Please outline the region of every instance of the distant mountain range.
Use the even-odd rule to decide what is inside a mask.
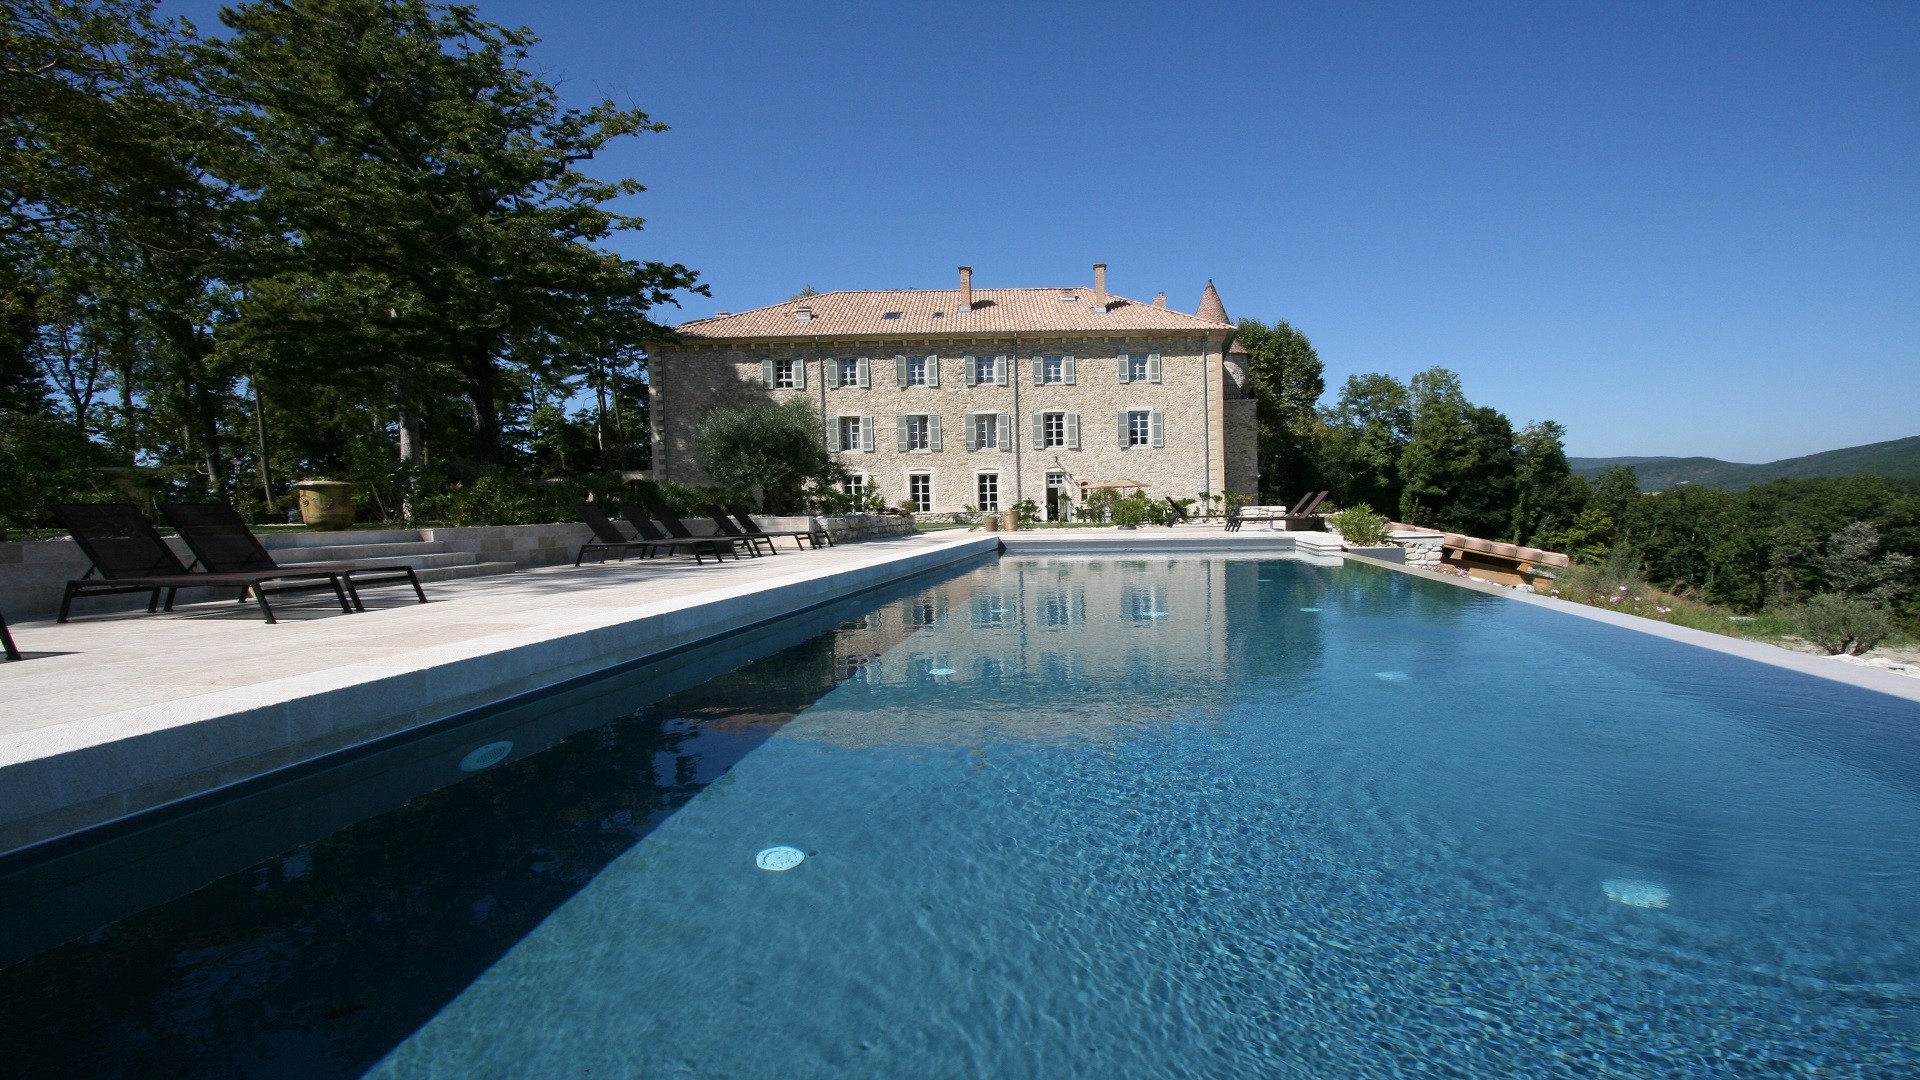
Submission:
[[[1839,478],[1865,473],[1895,479],[1920,478],[1920,435],[1760,464],[1742,464],[1704,457],[1649,457],[1569,458],[1574,473],[1593,479],[1614,465],[1633,466],[1643,491],[1660,491],[1683,485],[1709,486],[1737,491],[1778,478]]]

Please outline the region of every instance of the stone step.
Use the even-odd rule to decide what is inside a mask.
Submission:
[[[313,531],[260,525],[252,530],[270,550],[279,551],[294,548],[376,545],[417,542],[421,540],[420,531],[408,529],[358,529],[338,531]]]
[[[444,542],[420,541],[416,539],[409,542],[336,544],[273,548],[276,560],[283,564],[331,561],[353,561],[444,554],[448,549]]]
[[[434,582],[510,574],[516,571],[515,563],[510,562],[478,562],[464,565],[435,567],[417,570],[416,575],[423,584]]]
[[[296,562],[287,558],[278,560],[282,567],[297,567],[302,565],[347,562],[369,566],[388,566],[411,565],[417,569],[438,568],[472,565],[479,561],[476,555],[470,552],[439,552],[405,555],[380,555],[349,558],[336,558],[309,560],[303,558]]]

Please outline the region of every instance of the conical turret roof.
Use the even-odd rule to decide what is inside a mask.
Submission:
[[[1209,280],[1206,285],[1196,314],[1198,318],[1219,323],[1231,323],[1218,292],[1213,282]]]

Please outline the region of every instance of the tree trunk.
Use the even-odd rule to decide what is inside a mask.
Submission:
[[[500,465],[504,459],[502,437],[496,397],[498,372],[491,356],[469,357],[465,366],[468,400],[474,428],[472,449],[475,460],[482,465]]]

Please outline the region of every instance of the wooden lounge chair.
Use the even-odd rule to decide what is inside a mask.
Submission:
[[[1163,497],[1169,508],[1168,526],[1188,523],[1190,518],[1185,509],[1170,497]]]
[[[737,504],[728,504],[725,508],[731,513],[746,536],[770,538],[788,536],[795,538],[797,549],[810,545],[818,549],[824,541],[825,546],[834,546],[831,536],[823,530],[765,530],[755,522],[750,513]]]
[[[213,573],[271,572],[280,570],[337,571],[343,579],[349,597],[356,611],[366,610],[357,589],[368,586],[405,583],[411,587],[420,603],[428,602],[413,566],[355,562],[322,562],[281,567],[233,508],[222,504],[164,503],[160,507],[163,518],[174,528],[196,556],[196,564]]]
[[[1225,516],[1224,531],[1231,532],[1236,532],[1240,530],[1242,525],[1241,507],[1237,505],[1228,505]]]
[[[712,549],[717,556],[723,549],[732,551],[736,559],[743,548],[750,554],[758,556],[753,543],[748,538],[722,535],[713,537],[695,537],[680,518],[667,507],[661,504],[651,504],[648,508],[648,515],[661,524],[673,538],[684,540],[704,540],[713,545]]]
[[[72,601],[80,597],[140,593],[150,593],[149,614],[163,609],[171,612],[178,589],[200,587],[229,587],[241,589],[243,601],[250,592],[267,623],[277,622],[262,585],[272,581],[280,589],[289,584],[330,584],[344,613],[355,611],[338,571],[294,568],[226,573],[191,573],[138,508],[130,503],[94,504],[55,504],[50,508],[55,519],[70,534],[92,563],[87,575],[66,585],[57,622],[68,622]]]
[[[9,661],[16,661],[24,658],[14,642],[7,625],[3,613],[0,613],[0,653]]]
[[[629,540],[597,505],[586,502],[578,502],[574,506],[577,516],[592,530],[593,538],[582,545],[576,556],[575,567],[580,566],[585,555],[590,551],[599,553],[599,561],[604,562],[607,552],[617,552],[617,560],[624,561],[628,552],[636,548],[641,549],[644,557],[650,555],[649,544],[646,540]]]
[[[759,546],[764,542],[766,549],[765,554],[776,554],[773,538],[769,536],[747,534],[729,517],[728,512],[718,505],[709,505],[706,512],[721,534],[748,540],[755,554],[759,554]]]
[[[717,562],[723,559],[724,553],[731,550],[731,545],[723,545],[706,538],[681,539],[669,536],[639,507],[622,503],[617,508],[622,517],[635,528],[637,535],[648,545],[642,558],[651,558],[657,550],[665,549],[671,552],[684,551],[694,554],[697,564],[704,562],[703,554],[713,554]]]
[[[1303,497],[1301,502],[1292,507],[1279,519],[1282,529],[1292,531],[1324,531],[1326,527],[1324,517],[1316,512],[1319,505],[1326,500],[1330,492],[1325,490]]]

